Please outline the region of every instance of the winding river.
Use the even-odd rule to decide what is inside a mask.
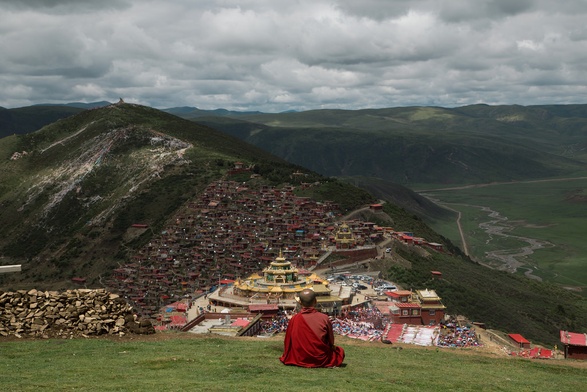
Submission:
[[[547,241],[526,237],[508,234],[520,224],[511,222],[497,211],[491,209],[491,207],[466,205],[465,206],[479,208],[487,214],[490,220],[479,224],[479,228],[485,231],[488,237],[487,243],[491,242],[494,236],[499,236],[507,238],[511,238],[526,244],[526,245],[518,248],[498,250],[487,252],[484,255],[489,259],[496,260],[502,264],[507,271],[514,272],[520,268],[526,269],[525,275],[529,278],[535,279],[541,281],[541,278],[533,274],[534,269],[528,266],[524,259],[528,256],[534,253],[535,250],[555,246]]]
[[[478,227],[484,231],[488,236],[486,243],[487,245],[497,237],[510,238],[520,242],[528,244],[520,247],[490,251],[485,253],[486,260],[495,260],[500,265],[499,269],[515,272],[519,269],[525,269],[525,275],[529,278],[542,281],[542,278],[533,274],[536,267],[529,266],[527,262],[527,257],[533,254],[535,250],[547,248],[554,246],[551,242],[510,234],[510,232],[521,225],[520,221],[513,222],[498,212],[486,206],[482,206],[456,203],[446,203],[436,199],[432,199],[429,194],[425,196],[437,204],[447,208],[458,213],[457,225],[461,236],[463,250],[469,256],[468,247],[464,234],[460,224],[460,212],[450,207],[458,205],[473,208],[477,208],[487,214],[489,220],[479,224]]]

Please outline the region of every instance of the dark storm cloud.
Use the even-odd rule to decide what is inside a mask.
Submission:
[[[510,0],[455,1],[451,0],[301,0],[293,2],[279,2],[267,0],[169,0],[110,0],[102,1],[52,0],[15,1],[0,1],[0,106],[12,107],[41,102],[116,100],[121,96],[126,100],[158,107],[185,106],[273,111],[327,107],[356,108],[430,104],[452,106],[475,103],[508,104],[583,102],[586,88],[587,34],[584,22],[587,6],[584,1]]]
[[[13,9],[24,10],[28,9],[33,10],[54,10],[75,12],[86,11],[88,12],[97,10],[101,10],[109,8],[125,8],[129,6],[131,2],[130,0],[102,0],[98,1],[94,0],[2,0],[2,6],[8,9]]]

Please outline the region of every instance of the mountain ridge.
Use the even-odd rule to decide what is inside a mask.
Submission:
[[[200,118],[195,121],[220,129],[295,163],[327,176],[356,176],[377,178],[415,188],[421,184],[453,185],[554,177],[568,174],[572,175],[585,171],[587,139],[587,105],[521,106],[472,105],[457,108],[419,107],[351,110],[314,110],[300,113],[247,115],[235,117],[232,123],[226,119]]]
[[[228,135],[153,109],[130,104],[115,104],[102,108],[82,112],[75,116],[60,120],[34,133],[0,139],[0,152],[3,156],[0,191],[0,219],[4,222],[0,244],[1,253],[7,258],[37,260],[32,266],[39,277],[43,268],[54,273],[56,277],[65,278],[59,270],[67,264],[64,260],[77,260],[76,264],[83,264],[80,247],[75,244],[82,240],[95,245],[83,250],[84,255],[95,253],[91,258],[98,259],[109,254],[124,254],[124,249],[117,244],[127,227],[146,216],[151,226],[158,227],[174,209],[211,181],[226,174],[237,160],[249,165],[257,165],[257,170],[269,177],[282,175],[281,171],[289,173],[301,169]],[[186,184],[185,190],[179,189],[173,182]],[[86,274],[96,276],[89,265]],[[113,265],[112,257],[107,264]]]

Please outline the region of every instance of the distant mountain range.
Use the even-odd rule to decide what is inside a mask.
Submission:
[[[555,177],[584,173],[587,160],[587,105],[517,106],[499,106],[475,105],[457,108],[419,107],[355,110],[318,110],[294,113],[242,115],[226,118],[202,117],[193,120],[233,135],[287,160],[328,176],[365,177],[392,182],[414,188],[421,186],[468,184]]]
[[[587,105],[496,106],[474,105],[456,108],[424,107],[409,107],[355,110],[317,110],[281,113],[241,112],[222,109],[202,110],[195,107],[174,107],[163,111],[227,133],[286,160],[326,176],[342,177],[380,194],[397,194],[398,185],[418,189],[450,185],[512,181],[583,175],[587,172]],[[109,105],[108,101],[89,103],[72,103],[61,105],[46,104],[14,109],[0,109],[0,136],[32,132],[45,125],[88,109]],[[409,209],[416,204],[409,203],[403,206]],[[418,211],[423,216],[433,211]]]

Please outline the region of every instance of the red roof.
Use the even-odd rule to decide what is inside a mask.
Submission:
[[[395,302],[392,304],[396,306],[399,308],[412,308],[419,309],[421,308],[420,304],[414,303],[407,303]]]
[[[251,323],[247,320],[242,318],[237,318],[231,325],[232,326],[236,326],[245,327]]]
[[[560,333],[560,339],[563,344],[579,346],[587,346],[587,334],[585,334],[570,332],[561,330]]]
[[[390,341],[394,343],[398,342],[403,332],[403,328],[404,324],[398,323],[392,323],[388,331],[386,338]]]
[[[187,320],[188,319],[184,316],[178,315],[173,315],[169,318],[171,319],[171,323],[170,324],[174,326],[182,326],[186,324]]]
[[[517,343],[524,344],[529,344],[530,342],[521,335],[519,334],[509,334],[508,336]]]

